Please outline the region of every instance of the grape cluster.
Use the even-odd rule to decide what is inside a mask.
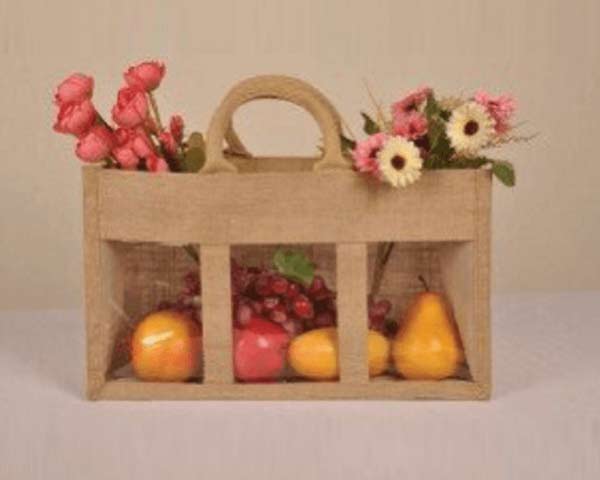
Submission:
[[[281,325],[292,337],[307,330],[323,327],[335,326],[337,317],[335,301],[335,292],[328,288],[323,278],[319,276],[314,277],[311,284],[307,286],[284,277],[269,269],[253,267],[245,267],[232,260],[232,293],[234,326],[242,328],[248,324],[252,318],[257,316]]]
[[[163,300],[157,305],[157,310],[175,310],[186,314],[191,318],[199,323],[202,321],[201,300],[201,290],[199,273],[195,271],[190,271],[183,278],[183,286],[176,300],[172,301]]]
[[[232,259],[231,266],[231,280],[233,315],[234,327],[244,328],[252,318],[262,318],[282,326],[292,337],[311,329],[335,326],[337,322],[336,292],[327,287],[324,278],[316,274],[309,286],[285,277],[274,271],[266,268],[244,266]],[[158,309],[174,309],[188,313],[194,319],[201,322],[201,286],[198,273],[194,271],[185,275],[183,279],[183,289],[175,302],[162,302]],[[392,307],[388,300],[375,301],[369,298],[368,305],[369,328],[384,332],[386,328],[386,318]]]
[[[368,306],[369,328],[375,330],[386,333],[388,333],[389,326],[386,322],[386,319],[391,310],[392,305],[389,301],[384,299],[375,302],[372,298],[368,298]]]

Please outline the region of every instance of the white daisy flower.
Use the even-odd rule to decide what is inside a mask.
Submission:
[[[467,102],[454,110],[447,124],[446,131],[452,146],[458,154],[471,156],[476,155],[478,151],[489,144],[493,137],[494,131],[494,122],[483,106],[475,102]]]
[[[414,143],[399,136],[395,136],[388,139],[377,155],[377,159],[383,180],[395,187],[404,187],[414,182],[420,178],[423,160],[421,159],[419,150]]]

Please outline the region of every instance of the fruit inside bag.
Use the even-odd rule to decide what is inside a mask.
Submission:
[[[336,293],[323,277],[314,273],[314,266],[305,254],[298,250],[277,250],[273,255],[271,265],[258,266],[248,266],[248,262],[253,255],[252,250],[241,250],[241,261],[232,260],[232,291],[234,340],[233,344],[234,372],[237,381],[250,382],[290,380],[298,376],[298,360],[291,346],[308,331],[336,327]],[[333,362],[337,362],[337,352],[331,351]]]
[[[109,374],[112,379],[133,378],[146,381],[199,381],[202,377],[202,330],[200,298],[196,293],[198,289],[198,276],[190,273],[198,269],[198,263],[183,248],[153,243],[114,242],[112,246],[117,258],[123,289],[115,294],[110,303],[113,317],[117,318],[112,360]]]
[[[232,249],[231,270],[233,364],[235,380],[242,383],[288,381],[338,381],[339,371],[334,252],[333,246],[304,247],[284,249],[273,247],[236,247]],[[175,247],[150,248],[153,263],[133,247],[129,255],[135,260],[125,281],[132,282],[126,290],[123,316],[129,320],[118,336],[115,349],[112,377],[165,382],[202,381],[202,289],[197,260],[183,254],[183,249]],[[406,380],[441,380],[445,378],[468,378],[460,336],[452,315],[452,310],[442,294],[430,290],[424,280],[417,293],[411,295],[403,311],[381,296],[368,299],[368,330],[367,343],[368,370],[371,378],[383,375]],[[171,260],[166,270],[157,265],[165,255]]]

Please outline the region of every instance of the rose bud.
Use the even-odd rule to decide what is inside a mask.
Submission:
[[[126,147],[118,147],[114,149],[112,153],[118,163],[122,169],[128,170],[132,170],[136,169],[139,164],[140,159],[130,147],[124,146]]]
[[[72,134],[79,137],[88,131],[95,122],[97,115],[95,108],[90,100],[85,100],[79,103],[68,103],[61,105],[53,128],[56,132],[67,134]]]
[[[112,107],[112,118],[120,127],[132,128],[144,123],[148,115],[148,106],[145,94],[140,88],[131,87],[124,87],[118,91],[117,103]]]
[[[162,62],[154,61],[147,61],[131,67],[124,73],[125,80],[129,86],[138,88],[149,92],[157,88],[160,84],[165,72],[165,67]]]
[[[170,171],[167,162],[161,157],[154,155],[146,158],[146,166],[149,171],[156,173]]]
[[[88,133],[81,138],[77,144],[76,149],[76,155],[85,162],[90,163],[98,162],[105,158],[109,155],[115,144],[114,134],[106,127],[102,125],[95,125],[90,129]]]
[[[123,128],[117,128],[114,132],[114,136],[117,144],[119,147],[126,146],[130,146],[131,141],[133,137],[134,130]]]
[[[80,73],[74,73],[60,83],[56,90],[55,97],[55,104],[62,105],[66,103],[78,103],[91,98],[93,92],[94,82],[93,78]]]
[[[159,135],[159,140],[164,149],[169,156],[173,157],[177,155],[177,150],[178,146],[173,136],[170,132],[164,131]]]
[[[179,115],[175,115],[171,117],[169,126],[170,132],[173,137],[177,143],[181,143],[183,138],[184,124],[183,118]]]
[[[145,132],[141,129],[135,132],[132,141],[132,147],[134,151],[139,157],[143,158],[147,158],[151,156],[155,156],[156,154],[155,150],[152,143]]]

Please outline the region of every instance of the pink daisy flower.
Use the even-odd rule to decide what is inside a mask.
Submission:
[[[411,92],[401,100],[392,105],[392,113],[393,117],[400,116],[418,109],[432,92],[431,87],[423,86]]]
[[[393,116],[393,133],[409,140],[415,140],[427,134],[428,128],[428,123],[426,117],[418,111],[411,111],[408,113]]]
[[[388,137],[386,133],[381,132],[372,135],[356,144],[355,148],[352,153],[355,167],[357,171],[371,175],[377,178],[380,178],[379,164],[377,160],[377,154],[383,147]]]
[[[474,96],[474,101],[485,107],[489,115],[491,116],[495,123],[495,129],[498,134],[502,134],[506,132],[511,128],[510,124],[510,120],[516,109],[516,102],[513,96],[507,95],[502,95],[495,97],[492,96],[483,90],[478,90]]]

